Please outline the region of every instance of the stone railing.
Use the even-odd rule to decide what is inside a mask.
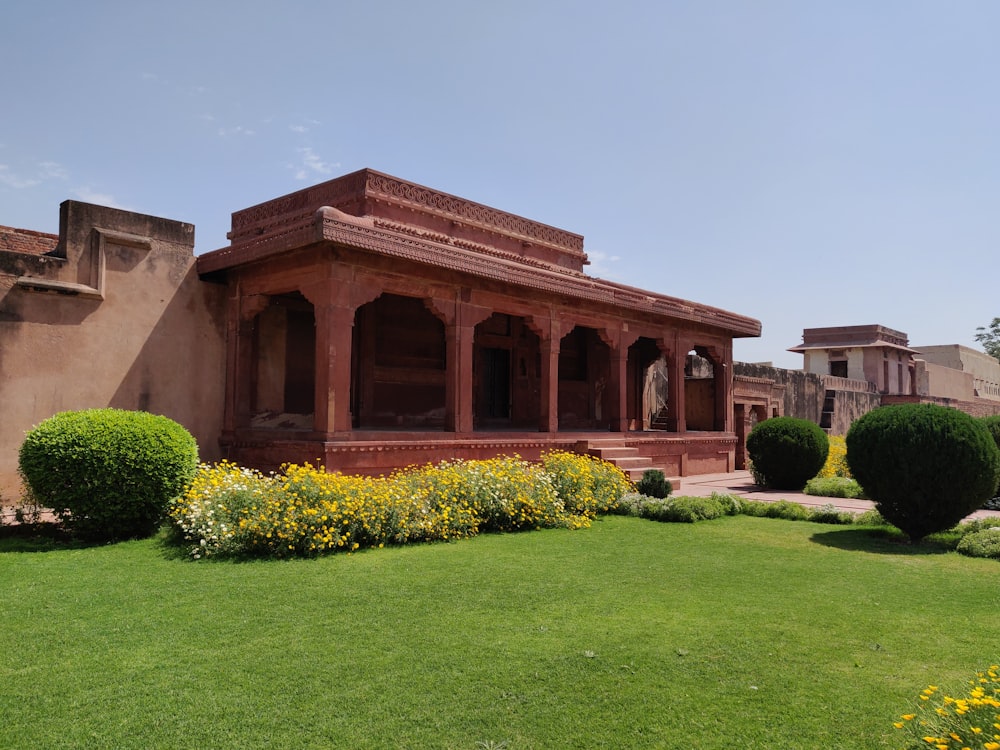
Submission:
[[[823,375],[822,380],[825,388],[828,390],[876,393],[876,385],[868,381],[840,377],[828,375]]]

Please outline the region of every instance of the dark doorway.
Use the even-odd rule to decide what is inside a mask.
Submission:
[[[286,370],[284,393],[285,411],[298,414],[307,414],[312,413],[314,406],[315,372],[315,319],[312,311],[289,310],[287,324]]]
[[[446,409],[446,341],[444,324],[429,311],[421,299],[385,293],[373,301],[358,308],[355,318],[352,370],[352,410],[355,427],[362,429],[402,428],[416,430],[443,429]]]
[[[512,428],[537,429],[541,404],[539,338],[522,317],[496,312],[476,325],[473,361],[473,397],[474,429],[483,430]]]
[[[481,386],[480,401],[482,408],[482,418],[493,422],[510,420],[510,369],[511,365],[510,350],[501,348],[482,348],[481,353],[481,364],[482,368],[480,382]]]

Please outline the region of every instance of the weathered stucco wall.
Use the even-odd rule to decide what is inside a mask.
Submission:
[[[853,422],[865,414],[881,405],[881,395],[877,393],[845,390],[835,390],[834,395],[834,407],[828,431],[830,435],[845,435]]]
[[[195,270],[193,225],[68,200],[61,207],[59,244],[51,257],[0,251],[0,397],[4,406],[3,429],[0,433],[0,493],[8,501],[18,497],[17,454],[26,430],[59,411],[101,407],[139,409],[167,416],[184,425],[197,438],[203,460],[219,457],[218,438],[222,422],[225,364],[224,287],[200,281]]]
[[[821,375],[795,370],[789,370],[758,364],[734,362],[734,374],[750,377],[771,379],[777,385],[784,386],[784,415],[797,417],[820,423],[826,390]]]

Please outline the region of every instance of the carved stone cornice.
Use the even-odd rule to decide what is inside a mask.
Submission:
[[[334,208],[326,207],[316,211],[311,221],[299,223],[280,235],[265,236],[198,257],[198,272],[204,274],[266,259],[303,246],[323,242],[351,247],[378,254],[472,275],[553,295],[557,295],[714,327],[738,336],[760,336],[760,321],[723,310],[582,275],[562,273],[547,267],[527,266],[521,259],[514,261],[495,255],[487,255],[423,236],[402,233],[378,226],[374,217],[354,217]]]
[[[236,244],[261,235],[286,232],[286,227],[299,224],[321,206],[330,206],[355,215],[371,212],[376,204],[382,203],[470,227],[491,234],[552,248],[582,264],[586,261],[582,236],[369,169],[363,170],[233,213],[230,239]]]
[[[583,257],[583,237],[579,235],[464,199],[371,170],[366,170],[366,194],[371,197],[379,198],[396,204],[434,213],[450,219],[491,231],[496,231],[570,251],[574,251]]]

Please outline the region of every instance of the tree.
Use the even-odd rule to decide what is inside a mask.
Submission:
[[[867,413],[853,423],[846,437],[848,462],[852,474],[884,518],[908,535],[914,543],[930,534],[948,529],[977,509],[992,496],[1000,479],[1000,452],[988,428],[983,422],[955,409],[924,403],[882,406]]]
[[[19,452],[19,470],[32,500],[42,507],[51,509],[69,530],[80,537],[108,541],[150,536],[156,531],[166,513],[169,501],[180,494],[198,468],[198,449],[195,439],[184,427],[164,416],[109,408],[61,412],[43,421],[28,432]]]
[[[977,327],[977,332],[975,336],[976,341],[982,344],[986,353],[1000,360],[1000,317],[994,317],[988,328],[984,327]]]
[[[746,439],[746,448],[752,464],[755,481],[763,486],[775,489],[798,491],[822,469],[828,455],[829,445],[827,436],[819,426],[808,420],[791,417],[778,417],[759,422]]]

